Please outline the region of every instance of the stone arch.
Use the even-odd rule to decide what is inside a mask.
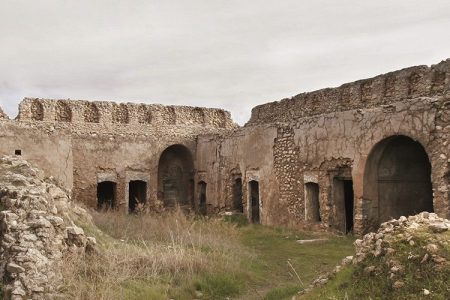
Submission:
[[[150,110],[147,105],[139,105],[138,110],[138,122],[141,124],[150,124],[152,120],[152,114]]]
[[[197,107],[193,109],[191,113],[192,122],[196,124],[204,124],[205,122],[205,116],[204,111],[200,108]]]
[[[39,100],[33,100],[31,106],[31,116],[32,120],[41,121],[45,120],[44,119],[44,108],[42,104]]]
[[[397,79],[395,75],[389,75],[385,77],[384,84],[384,96],[387,97],[391,97],[395,95],[396,86],[397,82]]]
[[[414,95],[419,91],[419,85],[421,80],[423,76],[423,74],[416,72],[414,72],[409,76],[408,81],[408,85],[409,83],[408,90],[408,94],[409,96]]]
[[[375,145],[369,155],[365,166],[363,182],[363,199],[371,203],[372,211],[369,217],[375,223],[379,224],[392,218],[397,218],[403,215],[408,216],[424,211],[433,212],[433,196],[431,178],[431,165],[427,154],[423,146],[418,142],[404,135],[396,135],[384,139]]]
[[[446,74],[445,72],[438,71],[434,71],[433,74],[432,85],[431,90],[433,94],[438,94],[443,92],[445,88]]]
[[[372,97],[372,88],[373,82],[369,80],[367,80],[360,85],[360,91],[361,101],[366,102],[366,101],[370,101]]]
[[[192,155],[189,149],[183,145],[179,144],[175,144],[165,149],[160,156],[158,167],[158,190],[165,207],[181,206],[192,205],[193,200],[189,198],[194,194],[191,189],[193,188],[192,182],[194,173],[194,168]]]
[[[56,105],[56,109],[55,120],[61,122],[71,122],[72,120],[72,112],[69,104],[64,101],[57,101]]]
[[[98,108],[96,104],[92,103],[87,103],[85,107],[84,114],[84,121],[90,123],[99,123],[100,121],[100,113]]]
[[[227,123],[227,115],[225,111],[221,110],[220,109],[217,115],[218,115],[218,127],[221,128],[225,128]]]
[[[168,108],[167,106],[166,114],[164,116],[165,123],[172,125],[172,124],[176,124],[176,113],[174,107],[169,106]]]
[[[345,84],[341,86],[339,90],[340,90],[340,100],[342,103],[346,103],[350,101],[351,99],[351,88],[350,84]]]
[[[113,123],[129,124],[129,113],[128,108],[126,104],[120,103],[122,104],[117,105],[116,103],[113,107],[113,111],[112,118]]]

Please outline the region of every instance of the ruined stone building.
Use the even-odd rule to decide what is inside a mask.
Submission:
[[[25,98],[20,105],[18,118],[10,120],[2,112],[0,124],[0,153],[21,155],[72,192],[73,199],[92,207],[112,207],[127,213],[135,211],[141,204],[152,209],[177,206],[190,207],[199,213],[208,214],[232,210],[243,212],[252,222],[278,226],[313,227],[360,233],[373,229],[390,218],[432,210],[442,217],[450,218],[450,59],[436,65],[413,67],[340,86],[303,94],[255,107],[248,123],[242,128],[233,123],[229,113],[223,110],[191,107]]]

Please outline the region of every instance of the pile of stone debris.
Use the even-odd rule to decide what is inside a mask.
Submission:
[[[3,283],[3,299],[62,299],[61,288],[63,281],[61,269],[65,255],[72,254],[85,254],[95,250],[96,239],[85,235],[83,229],[75,225],[73,220],[78,219],[90,222],[90,216],[85,210],[73,204],[66,192],[55,184],[52,179],[45,179],[42,172],[34,168],[27,162],[17,157],[5,156],[0,159],[0,259],[0,273]]]
[[[351,264],[358,266],[364,266],[364,273],[368,276],[386,276],[390,281],[393,289],[399,289],[403,288],[405,284],[404,279],[408,275],[406,271],[407,264],[418,264],[433,263],[433,270],[439,271],[450,268],[450,262],[445,257],[450,247],[450,236],[448,232],[450,229],[450,221],[439,217],[433,213],[423,212],[417,215],[406,217],[403,216],[398,219],[394,219],[384,223],[380,227],[377,232],[368,233],[361,239],[355,240],[355,255],[344,258],[340,265],[336,266],[332,272],[320,276],[303,292],[307,292],[316,287],[326,284],[331,279],[344,267]],[[407,253],[396,253],[399,245],[403,245],[402,249],[408,249]],[[429,295],[431,292],[424,287],[422,290],[424,295]],[[406,260],[401,261],[400,257],[405,257],[406,254]]]

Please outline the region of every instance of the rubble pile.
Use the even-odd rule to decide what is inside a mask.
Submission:
[[[34,168],[27,162],[18,157],[7,156],[0,158],[0,238],[0,273],[3,283],[3,299],[63,299],[61,292],[63,278],[61,271],[64,256],[70,253],[77,253],[82,254],[94,250],[96,242],[94,238],[85,236],[83,229],[75,225],[72,216],[89,221],[90,217],[85,210],[73,204],[68,194],[49,179],[45,179],[42,172]]]
[[[417,215],[407,217],[403,216],[398,219],[391,220],[382,224],[377,232],[367,234],[361,239],[355,241],[356,253],[352,260],[355,265],[363,263],[369,258],[378,258],[382,261],[389,271],[388,276],[394,289],[400,289],[405,285],[404,278],[408,275],[406,271],[406,264],[415,263],[423,265],[427,263],[433,263],[433,268],[437,271],[444,270],[450,267],[450,263],[447,256],[450,254],[447,250],[450,244],[450,237],[447,233],[450,229],[450,221],[439,217],[435,213],[423,212]],[[364,273],[368,275],[378,275],[384,272],[379,267],[371,265],[364,267]],[[395,253],[400,250],[404,253]]]
[[[362,274],[365,278],[370,277],[374,280],[387,280],[389,288],[393,290],[400,290],[406,287],[408,280],[417,283],[423,283],[423,286],[416,286],[416,289],[420,290],[423,296],[432,295],[432,291],[427,288],[425,280],[421,280],[421,272],[413,272],[414,268],[421,270],[432,270],[433,275],[444,274],[450,274],[450,220],[440,218],[435,213],[424,212],[408,217],[402,216],[398,219],[393,219],[381,224],[379,230],[367,234],[354,242],[355,248],[355,255],[344,258],[339,265],[335,267],[333,271],[318,277],[303,293],[310,292],[314,287],[326,285],[342,268],[351,265],[362,270]]]

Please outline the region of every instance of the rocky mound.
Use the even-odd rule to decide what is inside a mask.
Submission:
[[[76,226],[73,222],[74,218],[90,219],[85,210],[73,204],[65,191],[60,188],[50,179],[44,179],[42,172],[34,168],[27,162],[17,157],[2,157],[0,161],[0,235],[0,274],[3,284],[4,299],[64,299],[61,293],[62,277],[60,270],[64,256],[70,253],[84,253],[94,249],[95,239],[86,237],[82,229]]]
[[[450,299],[450,221],[439,217],[433,213],[423,212],[414,216],[404,217],[386,222],[381,225],[377,232],[369,233],[362,238],[355,241],[356,254],[346,258],[330,273],[317,278],[305,292],[311,291],[314,287],[326,285],[318,292],[321,298],[371,299]]]
[[[427,274],[421,274],[420,270],[414,274],[410,274],[411,269],[411,265],[416,266],[423,270],[430,269],[439,272],[439,271],[448,272],[450,267],[450,236],[449,232],[450,226],[450,221],[439,217],[433,213],[423,212],[417,215],[406,217],[402,216],[397,220],[391,220],[382,224],[377,232],[366,234],[361,240],[355,240],[356,254],[353,258],[353,264],[360,265],[368,265],[364,267],[364,273],[368,275],[385,276],[388,278],[390,284],[393,289],[401,289],[412,279],[417,279],[416,283],[423,279],[424,285],[421,287],[424,294],[429,294],[426,284],[426,278],[420,278]],[[371,265],[371,261],[379,263]]]

